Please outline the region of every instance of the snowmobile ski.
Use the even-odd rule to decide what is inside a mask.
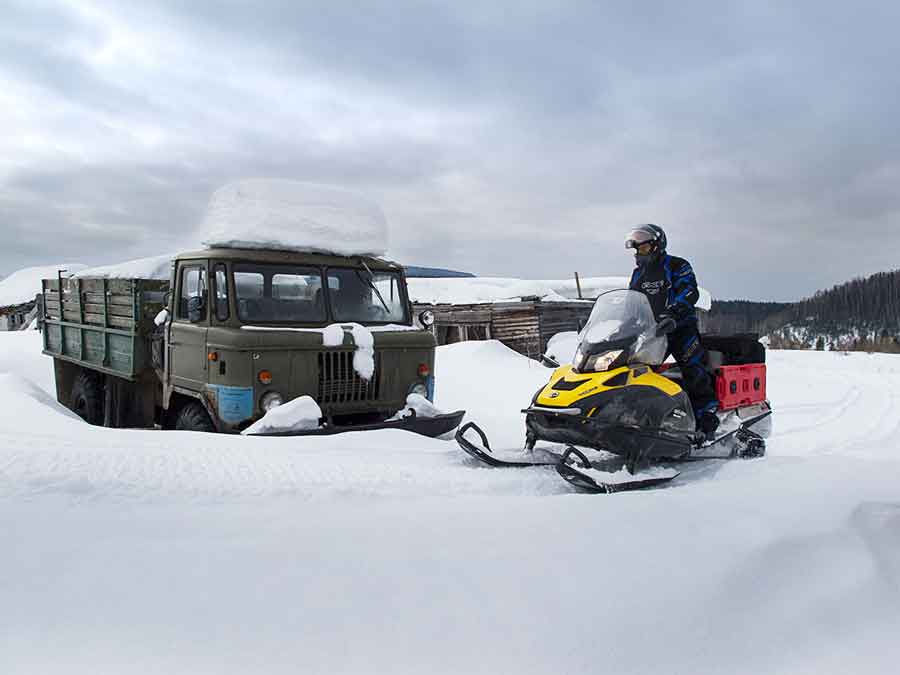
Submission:
[[[476,460],[493,467],[521,467],[554,466],[560,461],[560,457],[554,453],[542,450],[538,452],[548,459],[518,460],[503,459],[494,455],[486,435],[478,425],[470,421],[463,425],[457,430],[455,438],[461,449]],[[477,444],[466,438],[465,433],[471,429],[479,436],[481,443]]]
[[[624,480],[598,480],[586,472],[596,469],[608,474],[611,479],[616,473],[607,470],[606,467],[600,468],[592,464],[582,452],[573,446],[569,446],[556,465],[556,470],[562,478],[581,491],[597,494],[608,494],[645,489],[660,486],[669,482],[680,475],[680,472],[665,467],[655,466],[646,472],[642,472]],[[569,461],[573,455],[579,459],[579,467]],[[625,469],[625,462],[620,460],[617,464],[620,471]]]

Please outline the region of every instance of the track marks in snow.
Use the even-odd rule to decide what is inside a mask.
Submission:
[[[900,411],[898,393],[900,386],[900,356],[855,354],[847,356],[825,353],[770,352],[770,395],[775,413],[773,424],[774,430],[769,445],[770,454],[809,456],[820,455],[845,455],[863,458],[889,458],[900,445]]]
[[[468,465],[452,443],[422,438],[403,432],[375,432],[370,434],[372,448],[341,448],[341,437],[318,439],[250,439],[178,432],[111,430],[88,427],[79,421],[74,432],[78,440],[61,440],[48,433],[22,435],[14,445],[7,430],[0,430],[0,496],[23,497],[57,493],[83,500],[105,497],[147,500],[176,497],[209,501],[258,496],[288,496],[304,498],[343,497],[389,498],[440,495],[493,494],[510,495],[566,492],[565,485],[549,471],[491,471]]]

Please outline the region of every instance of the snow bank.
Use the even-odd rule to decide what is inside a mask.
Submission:
[[[115,264],[84,269],[75,276],[84,277],[90,277],[154,279],[161,280],[169,280],[171,273],[171,263],[176,254],[168,254],[137,259]]]
[[[427,304],[468,304],[517,301],[522,297],[537,296],[548,301],[578,300],[578,290],[574,279],[554,280],[526,280],[515,278],[489,277],[472,277],[468,278],[415,278],[407,279],[412,302]],[[604,276],[581,279],[582,298],[594,298],[604,292],[628,287],[630,276]],[[708,311],[711,306],[711,294],[701,287],[697,307]]]
[[[900,656],[900,513],[896,391],[900,388],[900,356],[773,351],[768,354],[769,390],[779,419],[765,460],[692,464],[666,489],[609,496],[577,495],[552,469],[496,470],[475,466],[455,445],[396,430],[298,439],[96,428],[71,417],[52,400],[52,360],[40,354],[40,334],[0,334],[0,367],[15,374],[0,380],[0,525],[6,554],[0,560],[0,604],[15,609],[3,642],[3,673],[239,673],[265,671],[272,674],[307,672],[514,672],[524,675],[565,672],[706,673],[892,673]],[[437,405],[446,410],[466,408],[498,450],[522,448],[524,426],[520,410],[549,375],[547,369],[495,342],[467,342],[437,348]],[[514,647],[497,649],[498,634]],[[22,384],[40,378],[40,391]]]
[[[309,396],[301,396],[269,410],[264,416],[242,432],[245,436],[263,433],[312,430],[318,427],[322,412],[315,400]]]
[[[0,307],[23,304],[34,300],[36,295],[41,292],[41,279],[56,279],[60,270],[66,270],[70,274],[84,269],[85,265],[77,263],[61,263],[54,265],[29,267],[18,270],[7,277],[0,282]]]
[[[384,215],[377,205],[358,195],[336,188],[287,180],[253,179],[230,183],[217,190],[212,196],[198,237],[205,246],[268,249],[295,251],[328,252],[343,255],[385,255],[388,245],[388,229]]]

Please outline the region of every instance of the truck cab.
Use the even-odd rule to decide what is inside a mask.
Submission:
[[[181,254],[173,260],[168,303],[168,320],[161,326],[164,358],[159,373],[163,386],[161,401],[167,426],[204,430],[241,431],[271,408],[304,394],[315,398],[328,424],[343,426],[383,420],[403,408],[408,395],[414,392],[432,400],[435,339],[430,331],[414,324],[403,267],[380,258],[262,250],[221,248]],[[201,403],[209,419],[204,421],[194,408],[192,416],[179,413],[194,400]]]

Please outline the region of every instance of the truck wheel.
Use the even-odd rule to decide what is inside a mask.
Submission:
[[[102,425],[104,420],[104,395],[102,381],[96,375],[83,371],[77,375],[73,384],[70,398],[72,410],[89,424],[96,425]]]
[[[176,419],[174,427],[177,430],[182,430],[206,432],[215,432],[215,428],[202,404],[195,401],[186,404],[180,410]]]

